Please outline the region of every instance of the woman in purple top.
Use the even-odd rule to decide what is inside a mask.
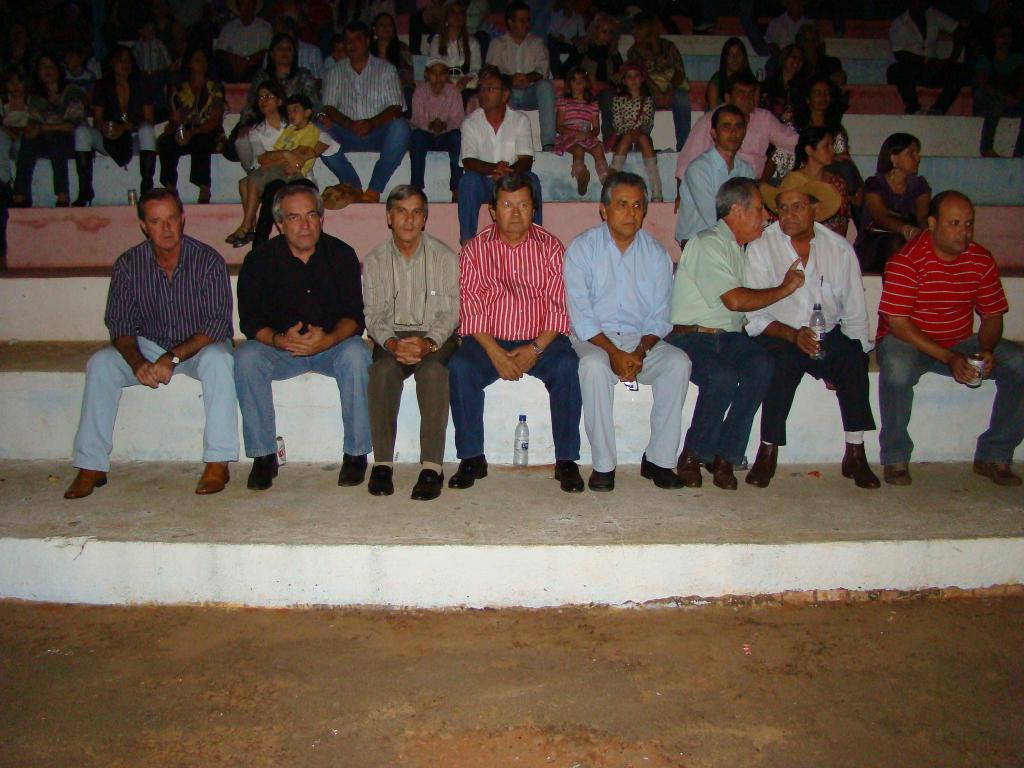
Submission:
[[[926,227],[931,190],[926,179],[918,175],[921,147],[920,141],[910,134],[897,133],[889,136],[883,143],[878,156],[876,174],[865,182],[863,210],[855,246],[862,272],[881,272],[889,258]]]

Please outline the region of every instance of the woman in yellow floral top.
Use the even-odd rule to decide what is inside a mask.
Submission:
[[[191,159],[189,181],[199,188],[198,203],[209,203],[211,195],[211,158],[223,134],[222,124],[225,102],[223,85],[208,78],[210,56],[204,48],[196,48],[186,53],[184,81],[170,96],[171,119],[157,143],[161,166],[160,179],[162,186],[174,189],[177,185],[177,165],[180,157],[187,154]]]

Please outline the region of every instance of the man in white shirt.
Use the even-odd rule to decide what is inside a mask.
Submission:
[[[785,10],[782,14],[771,19],[766,29],[765,38],[772,56],[777,57],[783,48],[794,43],[800,27],[806,24],[814,24],[811,20],[804,16],[806,0],[785,0],[784,4]]]
[[[543,39],[530,33],[530,7],[521,2],[512,2],[506,7],[505,18],[508,33],[492,41],[487,52],[486,63],[497,67],[502,74],[510,78],[512,90],[510,104],[514,109],[538,110],[542,149],[546,151],[553,150],[556,130],[555,113],[556,99],[550,69],[549,54]]]
[[[226,23],[214,43],[215,54],[221,67],[222,79],[228,82],[248,82],[255,73],[270,43],[273,33],[271,23],[257,16],[262,4],[259,0],[228,0],[227,6],[238,17]]]
[[[872,346],[859,263],[849,242],[816,222],[832,217],[840,205],[839,193],[831,185],[791,175],[777,189],[763,184],[762,191],[767,205],[780,217],[747,250],[746,282],[750,288],[774,287],[798,259],[805,276],[803,286],[776,303],[747,313],[746,333],[757,338],[774,359],[774,372],[762,406],[761,443],[746,482],[760,488],[766,487],[775,473],[779,445],[786,444],[786,421],[798,386],[805,372],[835,388],[845,432],[845,451],[841,473],[862,488],[879,488],[879,480],[869,467],[864,452],[863,431],[876,429],[869,400],[868,354]],[[827,325],[824,340],[819,342],[808,325],[814,304],[820,304]]]
[[[461,128],[461,161],[464,171],[458,185],[458,211],[461,245],[476,236],[480,205],[491,200],[496,182],[510,173],[523,173],[529,177],[536,201],[534,220],[536,224],[542,224],[540,180],[531,171],[534,153],[530,123],[522,112],[508,108],[511,92],[509,81],[495,66],[487,65],[480,71],[478,99],[480,107],[464,119]]]
[[[958,62],[963,46],[963,32],[957,20],[930,6],[926,0],[910,0],[908,10],[894,20],[890,28],[892,62],[887,71],[887,81],[897,87],[907,114],[918,114],[921,110],[916,90],[917,86],[942,88],[940,95],[927,113],[937,115],[945,114],[959,93],[966,80],[964,69]],[[940,35],[953,36],[953,47],[949,58],[938,57],[938,42]]]

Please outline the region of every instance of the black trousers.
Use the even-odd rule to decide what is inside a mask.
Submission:
[[[191,159],[189,181],[196,186],[211,186],[211,158],[216,146],[216,136],[210,133],[195,133],[185,145],[179,145],[172,134],[166,133],[157,138],[157,147],[161,163],[160,178],[161,184],[166,187],[176,187],[178,178],[177,165],[180,158],[185,155],[189,155]]]
[[[761,440],[777,445],[786,445],[786,422],[800,381],[805,373],[830,383],[836,388],[844,431],[867,431],[876,429],[869,400],[868,355],[863,351],[860,342],[845,336],[837,326],[825,336],[825,358],[820,360],[813,359],[794,344],[780,338],[761,335],[756,338],[773,357],[774,368],[767,394],[762,404]]]
[[[898,61],[887,68],[887,81],[897,87],[907,113],[912,113],[921,109],[917,94],[917,86],[921,86],[942,89],[938,98],[932,108],[944,114],[955,100],[966,80],[962,66],[955,62],[929,60],[926,64],[923,58],[915,57]]]

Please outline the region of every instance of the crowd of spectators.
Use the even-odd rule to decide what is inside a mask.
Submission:
[[[0,1],[0,13],[11,20],[0,43],[0,112],[0,197],[4,206],[31,206],[32,173],[40,158],[51,160],[57,206],[91,204],[93,159],[98,152],[124,167],[137,154],[140,192],[153,187],[159,158],[159,183],[174,188],[179,157],[191,156],[190,178],[204,203],[211,198],[211,158],[215,153],[242,164],[243,224],[228,239],[239,246],[257,238],[256,211],[267,190],[309,173],[317,156],[339,179],[326,196],[330,205],[377,201],[404,155],[410,151],[414,184],[423,184],[425,152],[438,149],[451,155],[451,196],[459,199],[463,119],[483,104],[479,76],[484,65],[494,66],[511,110],[538,110],[541,149],[572,156],[571,174],[582,196],[590,179],[584,156],[592,155],[599,176],[622,165],[629,150],[640,150],[654,201],[662,198],[652,137],[654,110],[671,110],[681,182],[686,164],[711,147],[710,123],[698,122],[692,142],[690,83],[679,47],[665,35],[674,30],[670,3],[655,3],[634,18],[603,2],[488,3],[484,0],[212,0],[112,0],[94,4],[45,0],[26,9]],[[842,188],[844,207],[830,224],[837,231],[849,219],[898,237],[891,210],[878,210],[879,191],[867,189],[850,157],[849,137],[842,125],[846,79],[840,60],[827,54],[818,24],[806,17],[804,0],[786,0],[754,47],[771,54],[757,78],[743,40],[727,39],[705,93],[706,110],[732,102],[746,117],[746,138],[739,153],[762,179],[777,185],[793,168]],[[929,113],[945,113],[963,85],[973,85],[975,113],[984,117],[979,152],[991,157],[998,120],[1021,114],[1024,83],[1020,15],[1007,0],[991,0],[986,14],[960,21],[920,0],[911,0],[891,26],[892,62],[887,73],[909,113],[920,112],[917,85],[942,87]],[[903,196],[901,172],[916,178],[916,166],[890,162],[883,147],[875,186]],[[249,84],[248,98],[236,124],[225,132],[225,84]],[[345,153],[362,150],[381,152],[371,180],[364,188]],[[290,108],[311,114],[299,145],[289,147]],[[68,165],[74,159],[79,195],[71,201]],[[919,227],[918,204],[906,210],[904,227]],[[623,57],[619,43],[620,32],[632,33],[634,42]],[[399,37],[398,17],[409,17],[408,44]],[[416,55],[426,57],[422,82],[415,82]],[[883,236],[871,247],[882,255],[889,249]],[[497,6],[503,9],[503,30],[495,28]],[[943,38],[952,39],[951,51],[941,54]],[[1022,133],[1013,154],[1024,154]]]

